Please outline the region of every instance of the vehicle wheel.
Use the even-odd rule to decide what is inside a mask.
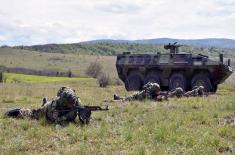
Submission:
[[[171,75],[169,82],[169,88],[170,90],[174,90],[175,88],[180,87],[184,90],[185,90],[187,85],[186,80],[186,79],[183,74],[179,73],[175,73]]]
[[[140,90],[142,88],[143,82],[143,78],[141,74],[137,71],[132,71],[134,72],[130,72],[130,73],[127,77],[125,81],[125,86],[127,90],[127,91],[136,90]]]
[[[160,86],[160,78],[158,74],[158,72],[149,72],[145,78],[144,83],[145,84],[149,83],[147,82],[158,83]]]
[[[218,88],[218,85],[216,83],[213,88],[212,92],[216,92]]]
[[[196,86],[203,86],[206,92],[210,92],[213,91],[213,88],[210,80],[208,74],[204,73],[200,73],[193,76],[195,77],[192,78],[191,85],[192,89]]]

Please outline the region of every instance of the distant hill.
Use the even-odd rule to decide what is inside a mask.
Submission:
[[[89,41],[85,43],[99,43],[103,42],[110,43],[135,43],[153,45],[158,45],[171,43],[178,42],[178,44],[200,47],[210,47],[227,48],[235,48],[235,40],[231,39],[216,38],[202,39],[181,39],[163,38],[156,38],[158,39],[153,39],[135,40],[99,40]]]
[[[13,48],[28,50],[50,53],[72,53],[90,55],[114,55],[122,53],[128,51],[134,53],[151,53],[164,52],[164,50],[163,46],[157,45],[138,44],[136,43],[119,43],[115,42],[115,43],[108,42],[104,42],[100,41],[102,42],[88,42],[69,44],[48,44],[44,45],[24,46],[18,46]]]
[[[227,39],[207,39],[189,40],[185,40],[165,38],[161,38],[159,39],[137,40],[129,41],[131,40],[96,40],[78,43],[66,44],[48,44],[44,45],[22,46],[17,46],[12,48],[27,50],[43,52],[50,53],[70,53],[88,55],[106,55],[110,56],[119,54],[124,52],[139,53],[159,53],[157,52],[163,53],[168,51],[164,49],[164,44],[177,42],[186,46],[181,47],[181,52],[196,53],[200,53],[212,56],[218,56],[218,53],[224,53],[226,57],[235,57],[235,40]]]

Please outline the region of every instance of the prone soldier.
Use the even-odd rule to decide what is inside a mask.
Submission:
[[[90,119],[91,111],[102,110],[108,110],[108,107],[94,106],[81,106],[81,102],[79,98],[79,97],[76,96],[75,91],[68,87],[61,87],[58,92],[56,97],[50,102],[48,102],[46,98],[43,98],[43,103],[41,107],[37,109],[28,109],[20,108],[11,110],[7,112],[6,113],[7,116],[12,117],[21,118],[25,118],[38,119],[43,116],[45,117],[47,121],[54,123],[62,124],[75,121],[77,115],[79,116],[79,120],[83,123],[88,123]]]
[[[183,96],[187,97],[194,96],[204,96],[205,92],[204,91],[204,87],[202,86],[196,86],[192,91],[184,92],[184,90],[180,87],[179,87],[172,91],[167,92],[161,91],[159,84],[150,82],[143,86],[143,90],[133,94],[133,95],[126,97],[121,97],[115,94],[114,95],[114,100],[112,101],[126,101],[135,100],[152,99],[158,101],[167,100],[168,98],[175,97],[175,96],[179,98],[183,97]],[[106,99],[105,101],[107,101]]]
[[[165,92],[160,91],[158,94],[158,98],[160,94],[160,97],[162,93],[164,97],[165,95],[166,100],[168,98],[176,97],[179,98],[184,97],[188,97],[205,96],[204,87],[202,86],[195,86],[193,90],[185,92],[184,91],[181,87],[178,87],[171,91]]]
[[[184,96],[184,92],[182,88],[180,87],[176,88],[175,90],[168,92],[167,96],[170,97],[174,97],[175,96],[179,98],[183,96]]]
[[[168,97],[173,97],[175,96],[179,98],[184,96],[187,97],[192,97],[201,96],[199,97],[205,96],[205,94],[204,87],[202,86],[195,86],[193,89],[193,90],[185,92],[183,90],[181,87],[176,88],[175,90],[171,91],[168,93]]]
[[[137,100],[152,99],[156,98],[158,93],[159,91],[160,93],[160,88],[159,84],[155,83],[152,83],[150,82],[148,83],[143,86],[143,90],[133,94],[133,95],[126,97],[121,97],[115,94],[114,95],[114,100],[119,100],[126,101]]]
[[[184,93],[184,96],[188,97],[193,96],[193,97],[198,96],[203,97],[201,96],[205,96],[205,90],[203,86],[198,86],[194,87],[195,88],[191,91],[187,91],[189,92]]]

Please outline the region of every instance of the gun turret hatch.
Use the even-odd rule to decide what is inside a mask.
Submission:
[[[166,45],[164,45],[164,48],[171,51],[169,52],[173,54],[179,53],[179,47],[184,45],[176,45],[177,43],[176,41],[174,44],[170,44],[170,43]]]

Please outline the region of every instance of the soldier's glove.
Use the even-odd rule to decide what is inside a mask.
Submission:
[[[88,124],[90,120],[91,112],[91,111],[87,109],[83,109],[79,111],[78,116],[79,114],[79,120],[82,122],[80,123],[87,124]]]
[[[38,121],[40,116],[41,110],[39,109],[35,110],[37,109],[33,109],[32,111],[32,115],[31,118],[33,119],[37,119]]]

